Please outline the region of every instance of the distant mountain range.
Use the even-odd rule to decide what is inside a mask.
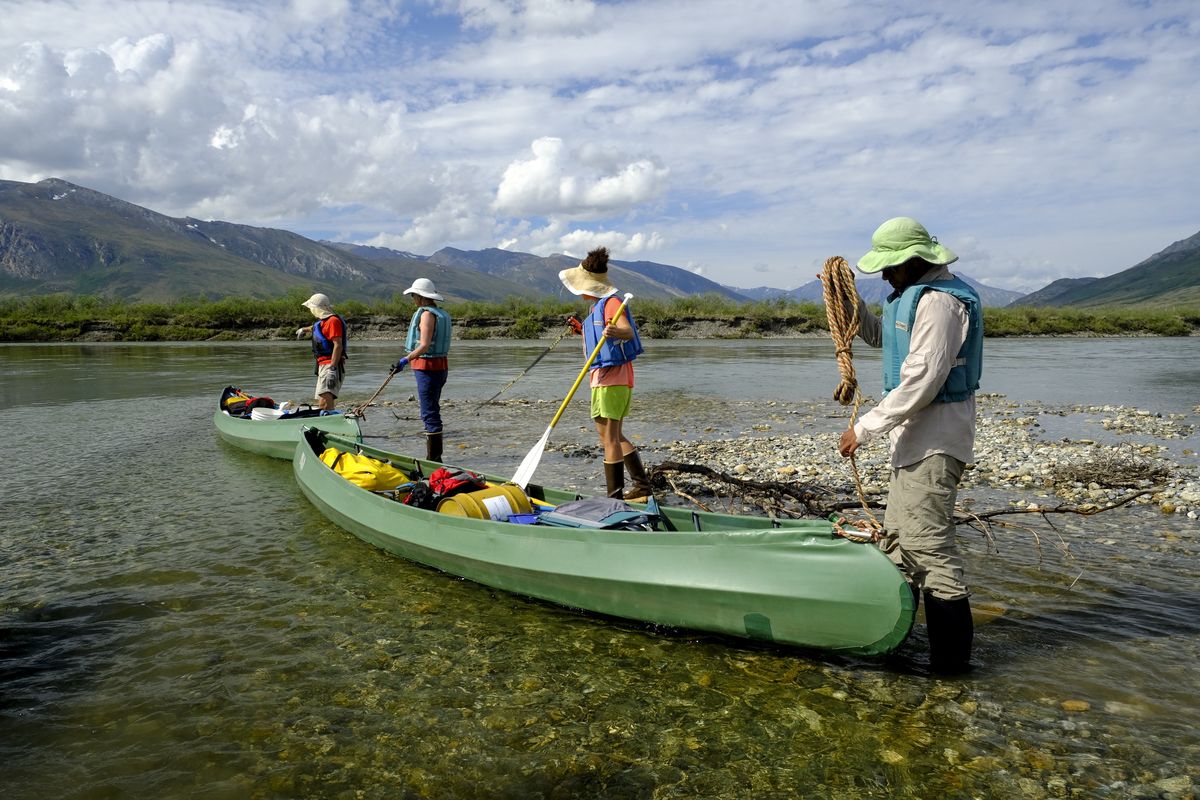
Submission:
[[[823,287],[820,281],[815,279],[793,290],[785,290],[763,287],[735,290],[749,298],[757,300],[784,297],[793,300],[823,303]],[[1020,293],[988,286],[977,281],[958,270],[954,270],[954,274],[960,277],[978,292],[984,306],[991,307],[1008,306],[1024,296]],[[876,276],[856,275],[856,288],[860,296],[869,303],[880,304],[893,290],[881,277]]]
[[[497,301],[512,296],[532,298],[563,295],[556,273],[577,263],[577,258],[560,254],[545,257],[493,248],[477,251],[445,248],[427,256],[383,248],[308,239],[288,231],[223,222],[171,217],[56,178],[33,183],[0,181],[0,296],[66,293],[99,295],[139,301],[167,302],[187,297],[245,296],[262,298],[323,291],[336,299],[386,299],[400,293],[418,277],[431,277],[440,291],[455,300]],[[1132,268],[1109,277],[1061,280],[1027,296],[995,288],[961,276],[979,290],[985,305],[1200,305],[1200,233],[1169,247]],[[822,302],[821,284],[816,279],[794,290],[726,287],[680,267],[646,261],[611,261],[610,268],[615,284],[639,297],[659,299],[713,293],[738,301],[781,297]],[[890,290],[883,280],[859,276],[859,293],[870,302],[879,303]]]

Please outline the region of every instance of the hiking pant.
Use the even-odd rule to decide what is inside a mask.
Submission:
[[[892,470],[884,522],[885,534],[879,545],[917,590],[928,592],[943,600],[955,600],[970,596],[963,574],[963,563],[956,544],[953,516],[958,486],[965,464],[947,454],[934,454],[914,464]]]
[[[426,432],[437,433],[443,431],[443,426],[440,410],[440,397],[448,376],[448,370],[428,370],[414,369],[413,373],[416,381],[421,417]]]

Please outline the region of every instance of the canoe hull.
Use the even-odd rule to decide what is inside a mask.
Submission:
[[[808,648],[874,655],[888,652],[902,643],[912,626],[914,608],[910,590],[892,563],[877,549],[833,536],[828,522],[790,520],[775,529],[767,519],[696,513],[702,530],[692,530],[692,511],[667,510],[681,530],[673,532],[603,531],[476,520],[412,508],[354,486],[321,463],[314,449],[325,445],[303,440],[295,450],[294,471],[303,493],[332,522],[385,551],[485,585],[569,607],[660,625],[705,631]],[[545,490],[547,501],[560,502],[575,496]],[[363,446],[362,451],[379,458],[383,452]],[[405,469],[405,457],[390,459]],[[349,442],[328,441],[343,449]]]
[[[361,433],[357,420],[343,415],[294,419],[264,420],[253,420],[232,416],[218,409],[214,414],[214,424],[218,433],[223,440],[241,449],[258,454],[281,459],[292,459],[304,428],[313,427],[332,433],[343,435],[361,441]]]

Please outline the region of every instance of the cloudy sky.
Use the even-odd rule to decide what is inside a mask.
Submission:
[[[428,255],[444,246],[577,254],[603,243],[619,258],[675,264],[729,285],[793,287],[807,282],[830,255],[861,256],[876,225],[894,215],[913,215],[960,255],[963,272],[996,287],[1031,291],[1057,278],[1112,274],[1200,230],[1200,5],[1194,0],[973,0],[206,0],[0,0],[0,179],[31,181],[57,176],[168,214],[285,228],[315,238],[366,243]]]

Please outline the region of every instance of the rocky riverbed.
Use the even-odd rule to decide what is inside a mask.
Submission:
[[[969,504],[972,489],[983,488],[1011,491],[1011,506],[1031,511],[1069,505],[1083,511],[1094,511],[1140,491],[1134,502],[1194,520],[1200,517],[1200,478],[1196,414],[1161,414],[1124,406],[1087,406],[1056,407],[1012,402],[997,394],[979,396],[975,462],[969,465],[962,482],[960,498]],[[748,480],[828,485],[833,475],[842,484],[849,473],[846,462],[836,452],[837,433],[772,433],[772,425],[759,425],[744,435],[709,439],[688,439],[665,443],[660,452],[665,459],[700,464]],[[867,499],[880,499],[886,495],[888,472],[887,448],[882,442],[861,448],[856,460]],[[1095,438],[1054,434],[1063,426],[1075,430],[1096,428]],[[689,477],[689,486],[701,492],[721,492],[716,485]]]

